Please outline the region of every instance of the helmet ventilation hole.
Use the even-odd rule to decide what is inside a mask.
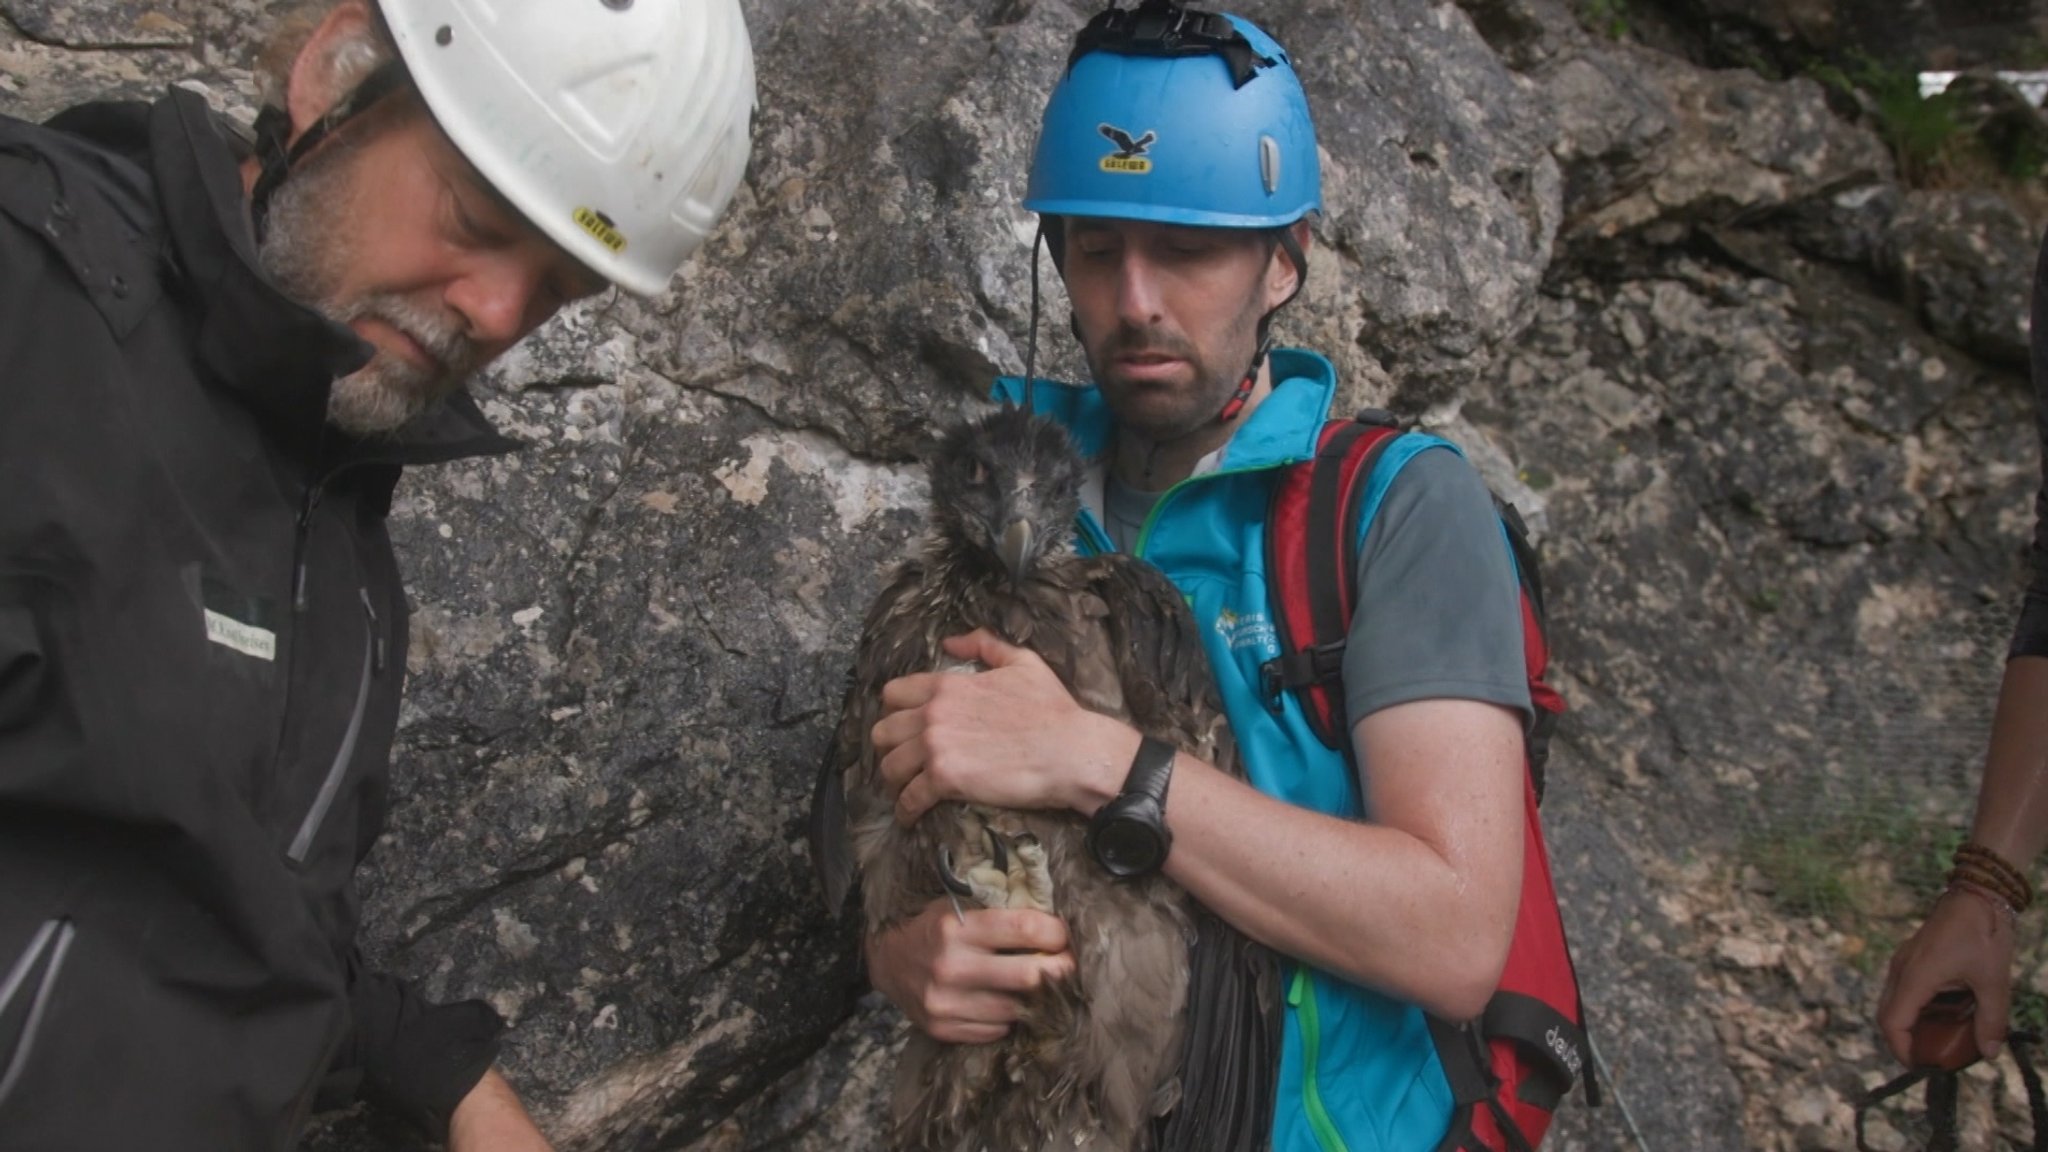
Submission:
[[[435,42],[438,46],[446,47],[450,45],[453,38],[451,25],[441,25],[436,31],[434,36]]]

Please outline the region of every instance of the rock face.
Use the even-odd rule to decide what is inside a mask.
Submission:
[[[1326,198],[1305,295],[1279,321],[1281,336],[1331,353],[1354,400],[1429,413],[1544,527],[1559,661],[1574,710],[1559,741],[1546,816],[1600,1048],[1621,1108],[1566,1108],[1554,1146],[1725,1149],[1843,1147],[1848,1100],[1886,1068],[1866,1023],[1887,943],[1773,911],[1768,883],[1743,870],[1745,844],[1787,818],[1819,823],[1883,794],[1907,813],[1960,821],[2013,606],[2036,466],[2022,364],[2029,264],[2041,223],[1981,194],[1902,190],[1879,141],[1835,116],[1815,84],[1699,69],[1678,56],[1585,33],[1561,0],[1273,0],[1242,7],[1297,51],[1325,149]],[[731,218],[659,302],[602,297],[550,325],[476,385],[493,419],[532,445],[519,456],[410,474],[393,516],[417,611],[393,823],[363,880],[369,953],[442,997],[486,996],[515,1023],[505,1063],[564,1150],[873,1148],[899,1019],[863,990],[847,928],[824,916],[802,845],[803,815],[863,606],[916,524],[924,492],[915,457],[926,427],[1023,363],[1030,332],[1030,216],[1017,207],[1038,109],[1089,6],[1035,0],[756,2],[747,5],[762,77],[755,157]],[[0,112],[37,117],[82,99],[194,82],[235,115],[253,115],[256,0],[0,0]],[[372,1115],[326,1118],[310,1143],[329,1152],[415,1146]],[[1077,371],[1050,265],[1037,352],[1042,371]]]
[[[1863,56],[1906,71],[2013,65],[2013,54],[2026,43],[2041,43],[2048,34],[2048,11],[2036,0],[1679,0],[1642,6],[1670,13],[1699,31],[1708,52],[1720,62],[1743,63],[1769,62],[1795,72],[1800,61],[1821,57],[1838,61]]]

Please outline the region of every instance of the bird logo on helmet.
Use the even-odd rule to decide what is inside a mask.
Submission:
[[[1098,131],[1115,145],[1116,151],[1100,160],[1099,165],[1104,171],[1142,173],[1150,171],[1151,161],[1143,155],[1156,140],[1157,133],[1150,130],[1135,138],[1126,130],[1107,123],[1098,125]]]

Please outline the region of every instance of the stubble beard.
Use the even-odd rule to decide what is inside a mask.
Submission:
[[[331,425],[359,437],[389,435],[418,417],[462,384],[481,364],[481,357],[450,315],[422,306],[403,294],[375,292],[344,296],[339,286],[347,263],[353,200],[350,178],[360,149],[354,141],[337,140],[309,156],[274,193],[268,213],[266,234],[257,248],[260,267],[280,290],[340,324],[371,316],[407,335],[430,355],[436,364],[427,368],[380,348],[362,369],[332,382],[326,418]]]
[[[1214,422],[1242,380],[1256,340],[1257,304],[1253,302],[1234,319],[1222,347],[1231,351],[1230,365],[1213,364],[1188,338],[1159,327],[1141,327],[1123,324],[1107,339],[1086,351],[1091,371],[1122,428],[1158,445],[1196,434]],[[1117,374],[1115,360],[1120,354],[1148,352],[1184,360],[1193,374],[1193,381],[1185,387],[1125,380]],[[1168,387],[1181,395],[1164,395]]]

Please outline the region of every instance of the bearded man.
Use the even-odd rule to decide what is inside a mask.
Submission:
[[[400,469],[515,448],[487,425],[463,382],[566,304],[611,284],[654,295],[713,227],[744,173],[754,89],[752,55],[736,0],[516,5],[492,15],[467,2],[330,0],[288,21],[253,144],[191,92],[174,88],[155,104],[84,104],[37,126],[0,116],[0,698],[0,1143],[8,1152],[290,1149],[313,1109],[362,1096],[392,1108],[457,1149],[547,1147],[494,1065],[501,1022],[481,1001],[439,1006],[361,962],[352,874],[382,829],[407,638],[407,602],[384,522]]]

